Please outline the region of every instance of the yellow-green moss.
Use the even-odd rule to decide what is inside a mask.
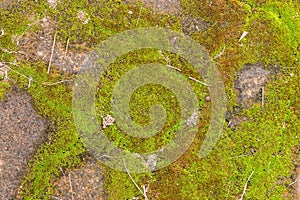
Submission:
[[[5,95],[10,89],[10,84],[6,81],[0,81],[0,100],[2,100],[5,96]]]
[[[253,170],[254,174],[248,185],[246,199],[280,199],[286,188],[288,178],[293,168],[292,148],[300,142],[296,134],[300,132],[299,113],[299,93],[299,62],[300,24],[298,14],[300,10],[297,2],[271,1],[222,1],[182,0],[182,8],[193,17],[201,17],[209,24],[208,29],[191,35],[194,39],[207,48],[212,57],[219,54],[226,45],[224,54],[215,60],[223,77],[229,101],[229,109],[236,105],[233,82],[238,70],[247,62],[281,66],[281,74],[277,80],[271,81],[265,91],[266,102],[263,110],[259,104],[239,114],[248,116],[249,120],[241,124],[235,131],[226,127],[217,145],[208,157],[199,160],[197,155],[208,128],[210,113],[210,103],[205,103],[203,99],[207,94],[205,87],[190,81],[196,91],[201,109],[201,119],[197,136],[193,144],[185,154],[170,166],[150,174],[132,175],[138,184],[149,186],[148,197],[155,199],[236,199],[243,189],[246,180]],[[34,3],[30,1],[24,1],[19,6],[15,5],[7,10],[1,9],[1,24],[6,32],[5,36],[0,38],[1,49],[17,50],[17,46],[12,40],[13,35],[37,28],[28,26],[32,17],[41,18],[48,14],[56,23],[56,30],[58,34],[58,41],[65,43],[68,38],[71,43],[86,43],[88,47],[93,47],[106,38],[119,32],[137,27],[158,26],[181,30],[180,20],[172,15],[155,15],[147,8],[142,8],[140,13],[141,4],[134,5],[115,0],[111,1],[67,1],[63,0],[58,5],[56,10],[47,6],[45,1]],[[46,65],[42,63],[33,63],[23,62],[11,68],[27,76],[32,76],[34,81],[28,91],[33,97],[34,104],[42,115],[53,123],[49,141],[40,147],[35,157],[30,163],[28,173],[22,185],[21,199],[48,199],[53,189],[51,179],[60,173],[59,167],[72,167],[81,162],[80,156],[86,152],[79,139],[73,122],[71,104],[72,88],[66,84],[47,86],[40,84],[74,78],[68,74],[63,76],[54,70],[49,76],[46,72]],[[106,75],[102,77],[101,89],[98,93],[97,105],[104,106],[97,111],[104,114],[108,113],[112,89],[122,74],[139,64],[154,62],[166,63],[166,56],[170,58],[172,66],[181,68],[186,76],[198,76],[185,60],[167,52],[159,53],[155,50],[144,49],[125,55],[110,66]],[[136,92],[131,103],[132,113],[136,121],[147,124],[147,111],[140,111],[143,106],[148,107],[164,100],[167,108],[176,107],[176,101],[168,101],[171,92],[154,85],[148,85]],[[129,199],[141,195],[132,183],[127,174],[104,167],[106,189],[110,199]],[[110,126],[104,131],[119,146],[128,150],[148,151],[156,148],[169,139],[161,141],[150,139],[145,142],[127,136],[115,126]],[[161,134],[162,138],[170,136],[176,127],[177,116],[175,111],[169,115],[167,131]],[[9,75],[21,88],[27,88],[28,80],[11,71]],[[79,10],[85,11],[90,19],[88,24],[82,24],[76,16]],[[0,59],[12,63],[16,55],[1,51]],[[159,89],[157,95],[165,94],[164,98],[144,96],[145,91]],[[241,42],[237,42],[244,31],[250,32]]]

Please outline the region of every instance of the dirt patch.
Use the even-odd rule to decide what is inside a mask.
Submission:
[[[187,35],[190,35],[196,32],[199,32],[207,30],[208,26],[209,28],[209,23],[205,22],[203,19],[199,18],[195,18],[189,15],[185,15],[180,18],[181,20],[182,28],[183,33]]]
[[[13,0],[0,0],[0,8],[7,8],[11,3],[12,5]]]
[[[266,85],[269,79],[269,76],[270,72],[265,70],[262,66],[258,65],[250,64],[246,64],[240,72],[236,81],[235,82],[235,90],[237,94],[237,101],[239,105],[243,108],[248,108],[255,103],[261,100],[262,100],[262,95],[264,86]]]
[[[132,3],[136,4],[136,2],[142,2],[144,6],[152,8],[155,11],[161,13],[171,13],[176,14],[180,13],[181,10],[180,5],[180,0],[124,0],[124,2],[131,3]]]
[[[235,81],[235,91],[237,95],[237,100],[238,106],[234,107],[233,111],[227,113],[227,117],[228,125],[230,128],[234,129],[243,122],[248,120],[248,116],[239,116],[239,114],[242,109],[246,109],[250,108],[253,104],[258,103],[263,103],[264,93],[264,88],[270,79],[271,72],[264,69],[261,65],[257,64],[245,64],[241,70],[238,74],[237,78]]]
[[[37,114],[32,105],[30,97],[25,93],[15,88],[12,92],[8,93],[3,101],[0,101],[0,154],[0,199],[14,199],[17,194],[17,191],[25,172],[28,162],[38,147],[46,138],[47,123],[42,117]]]
[[[53,200],[56,199],[66,200],[71,199],[94,199],[101,200],[108,199],[104,193],[103,188],[103,181],[104,177],[102,171],[103,171],[99,165],[94,159],[90,157],[86,157],[84,163],[75,170],[70,170],[62,171],[62,176],[53,181],[53,185],[55,186],[55,191],[52,198]]]
[[[163,13],[169,13],[173,15],[175,15],[179,17],[182,25],[182,29],[183,33],[187,35],[191,35],[196,32],[199,32],[207,30],[207,29],[210,25],[210,24],[206,22],[201,18],[197,17],[197,18],[193,17],[186,13],[184,13],[182,9],[180,4],[180,0],[123,0],[128,3],[136,4],[136,2],[143,2],[142,6],[148,7],[154,10],[154,12]]]
[[[55,32],[54,28],[56,23],[50,17],[46,17],[41,20],[36,22],[36,23],[40,24],[41,28],[38,32],[33,32],[27,33],[26,37],[16,38],[16,41],[18,45],[20,54],[19,58],[28,61],[33,61],[42,60],[48,65],[52,54],[51,64],[53,68],[56,68],[64,73],[64,72],[73,73],[77,73],[79,70],[81,65],[88,54],[88,50],[84,50],[78,51],[69,50],[71,46],[67,40],[65,44],[55,41],[54,43]],[[78,44],[82,49],[86,48],[84,44]],[[53,48],[53,54],[51,53]]]

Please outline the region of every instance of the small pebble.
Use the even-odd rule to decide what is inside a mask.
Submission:
[[[212,97],[208,96],[204,99],[208,102],[212,99],[210,98]]]

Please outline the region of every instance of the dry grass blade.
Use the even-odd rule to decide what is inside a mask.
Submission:
[[[48,67],[47,73],[49,74],[50,72],[51,63],[53,58],[55,44],[56,42],[57,31],[54,36],[53,42],[52,49],[49,62]]]
[[[146,190],[143,192],[142,190],[137,184],[134,180],[130,173],[129,172],[129,171],[126,165],[124,158],[123,157],[123,161],[124,167],[127,173],[131,180],[139,191],[141,192],[145,199],[146,200],[148,200],[148,198],[146,194]]]
[[[238,200],[242,200],[246,192],[247,187],[248,183],[249,182],[251,178],[254,173],[254,171],[252,171],[252,172],[248,178],[244,186],[243,192],[241,198]]]

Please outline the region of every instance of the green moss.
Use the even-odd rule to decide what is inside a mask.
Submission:
[[[151,174],[132,175],[138,184],[149,186],[148,196],[159,199],[236,199],[243,189],[245,182],[253,170],[254,174],[248,185],[246,199],[280,199],[288,183],[284,181],[288,179],[293,168],[293,155],[291,149],[300,142],[296,134],[300,132],[299,113],[299,67],[297,62],[300,58],[298,47],[300,41],[299,32],[299,5],[292,2],[277,1],[268,3],[264,1],[216,1],[182,0],[182,6],[185,12],[194,17],[201,17],[209,24],[208,28],[192,35],[194,39],[207,48],[212,57],[220,53],[226,45],[225,53],[215,60],[223,77],[229,101],[228,110],[236,106],[234,87],[234,79],[239,69],[246,63],[262,63],[266,65],[275,64],[281,66],[281,74],[278,79],[272,81],[265,90],[266,103],[263,109],[259,104],[239,114],[243,116],[248,116],[249,120],[241,124],[235,131],[225,128],[217,145],[208,157],[199,160],[197,155],[208,128],[210,116],[210,104],[203,100],[209,93],[204,86],[187,79],[195,91],[199,102],[201,119],[197,136],[188,151],[172,165]],[[59,41],[64,43],[69,39],[72,44],[85,43],[90,48],[116,33],[137,27],[158,26],[181,30],[180,20],[172,15],[154,15],[151,10],[143,7],[140,12],[141,4],[126,4],[118,0],[108,1],[60,1],[56,10],[48,7],[44,1],[37,3],[25,1],[19,6],[14,5],[7,10],[1,9],[1,23],[6,33],[0,40],[1,48],[17,51],[17,45],[12,41],[13,35],[38,29],[28,24],[47,15],[55,22]],[[41,84],[47,82],[54,82],[74,78],[70,75],[61,75],[54,69],[50,75],[46,73],[46,66],[42,63],[19,62],[17,66],[11,66],[12,69],[24,75],[33,77],[34,82],[28,91],[33,97],[34,104],[42,115],[50,121],[50,136],[48,142],[41,146],[29,166],[20,195],[22,199],[48,199],[53,190],[52,179],[60,174],[60,167],[72,168],[81,162],[80,157],[87,152],[79,139],[72,117],[72,88],[66,83],[49,86]],[[143,124],[149,123],[148,109],[155,104],[163,104],[167,112],[167,122],[165,128],[156,137],[144,140],[130,137],[115,125],[105,128],[105,134],[118,146],[131,151],[142,152],[154,150],[171,140],[177,128],[180,111],[177,100],[172,98],[173,93],[167,89],[157,85],[145,85],[137,90],[132,97],[130,104],[132,118],[137,122]],[[180,68],[186,77],[190,76],[201,79],[192,67],[182,58],[169,52],[160,52],[156,50],[142,49],[122,56],[114,63],[109,66],[107,73],[101,77],[96,103],[100,123],[105,114],[110,114],[110,107],[112,91],[120,77],[133,68],[142,64],[156,62]],[[103,166],[106,179],[105,186],[110,199],[129,199],[135,196],[143,197],[126,174]],[[9,75],[18,85],[26,90],[29,80],[11,70]],[[1,51],[0,57],[2,61],[12,62],[16,59],[14,54]],[[84,11],[89,19],[88,24],[83,24],[77,17],[78,11]],[[7,82],[0,82],[0,98],[8,87]],[[244,31],[250,32],[239,44],[238,40]],[[34,10],[34,20],[30,14]]]
[[[8,82],[4,81],[0,81],[0,100],[4,99],[5,95],[10,89],[10,84]]]
[[[273,2],[271,3],[265,4],[260,7],[253,7],[249,16],[249,20],[248,24],[245,28],[249,33],[245,40],[244,45],[245,56],[245,60],[249,59],[248,61],[258,60],[263,63],[270,64],[279,63],[287,67],[296,63],[295,57],[300,40],[299,29],[300,20],[297,16],[299,12],[299,5],[291,2],[290,3],[284,2]],[[248,52],[252,52],[251,56]]]
[[[49,120],[51,133],[47,143],[41,146],[34,158],[30,163],[30,170],[22,184],[23,186],[22,190],[20,194],[23,199],[47,199],[46,195],[51,193],[51,180],[54,176],[59,174],[59,167],[71,167],[81,162],[79,155],[85,152],[85,151],[78,137],[72,118],[72,107],[71,100],[72,94],[70,89],[64,85],[45,86],[41,83],[56,81],[67,78],[62,76],[54,74],[50,76],[46,74],[46,65],[37,63],[31,66],[24,63],[19,63],[18,66],[13,68],[20,73],[33,78],[34,82],[28,90],[29,94],[33,97],[33,104],[37,107],[40,114]],[[19,87],[26,89],[28,85],[28,79],[15,73],[11,73],[8,75],[17,82]]]
[[[71,168],[81,162],[80,155],[84,155],[85,151],[76,131],[72,117],[72,106],[71,102],[72,94],[72,89],[64,84],[59,84],[51,86],[46,86],[42,83],[49,82],[55,82],[66,79],[72,79],[72,77],[65,75],[60,75],[54,69],[49,76],[46,72],[46,66],[42,63],[30,63],[19,63],[15,66],[11,66],[13,70],[8,76],[16,82],[18,86],[26,89],[28,85],[28,79],[18,74],[22,74],[28,77],[32,77],[34,81],[28,91],[32,95],[34,104],[38,109],[41,115],[47,118],[51,123],[49,140],[39,148],[37,153],[29,165],[29,170],[22,184],[22,189],[19,196],[23,199],[49,199],[53,189],[51,181],[54,177],[60,174],[60,168],[64,167]],[[158,25],[179,30],[179,20],[174,17],[166,15],[152,15],[150,11],[144,8],[140,11],[140,6],[127,5],[119,1],[89,1],[89,5],[86,1],[61,1],[55,10],[46,6],[44,1],[35,4],[25,1],[19,7],[15,5],[1,13],[4,28],[13,32],[7,32],[6,37],[0,37],[4,48],[11,50],[16,50],[16,46],[12,40],[13,34],[21,34],[26,31],[37,30],[38,26],[34,27],[28,25],[33,21],[39,20],[47,15],[57,22],[56,30],[58,34],[58,41],[65,42],[68,38],[71,43],[78,43],[87,42],[87,46],[91,47],[96,44],[118,32],[137,27],[150,26],[154,26]],[[139,193],[135,189],[127,175],[110,169],[106,169],[107,177],[107,189],[112,197],[118,199],[127,198]],[[89,19],[88,23],[84,24],[78,19],[77,15],[79,11],[84,11]],[[15,59],[14,55],[10,53],[1,53],[1,59],[7,62]],[[111,131],[111,137],[118,137],[120,146],[130,142],[120,138],[120,132],[115,132]],[[111,75],[118,77],[118,72],[114,70]],[[115,183],[125,187],[116,188]],[[34,19],[29,11],[35,12]],[[133,67],[131,65],[127,65],[125,68]],[[131,61],[134,57],[128,56]],[[129,14],[129,9],[134,14]],[[17,12],[11,12],[14,8]],[[148,146],[153,145],[151,141]],[[116,143],[118,143],[118,138],[116,138]],[[127,192],[129,188],[132,192]],[[146,144],[145,148],[149,148]],[[22,8],[23,5],[26,9]]]

